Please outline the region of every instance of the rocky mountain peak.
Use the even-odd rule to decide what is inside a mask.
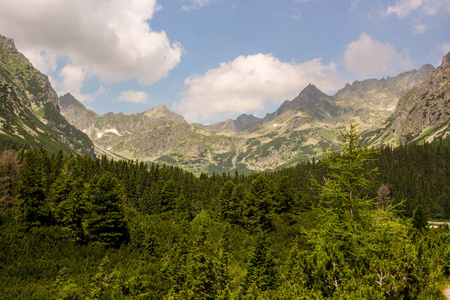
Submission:
[[[304,88],[298,96],[289,103],[285,108],[285,110],[298,110],[303,111],[315,116],[322,118],[322,113],[326,111],[328,114],[330,109],[333,110],[330,106],[332,106],[334,101],[332,97],[327,95],[321,91],[313,84],[309,84],[308,86]]]
[[[183,116],[177,114],[171,111],[163,104],[153,108],[145,111],[144,115],[150,118],[164,118],[177,123],[187,123]]]
[[[83,104],[76,99],[72,94],[68,93],[59,98],[58,100],[61,111],[64,111],[71,105],[82,108],[85,108]]]
[[[0,35],[0,46],[4,46],[9,48],[13,50],[16,50],[15,44],[13,39]]]

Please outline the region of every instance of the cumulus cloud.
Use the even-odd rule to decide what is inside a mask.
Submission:
[[[389,6],[382,14],[386,16],[396,15],[401,18],[403,18],[407,16],[413,12],[420,11],[418,12],[424,13],[428,15],[435,15],[445,6],[449,7],[450,1],[448,0],[398,0],[395,5]]]
[[[81,66],[90,74],[98,76],[101,80],[110,82],[136,78],[142,84],[150,85],[167,75],[180,61],[183,50],[178,43],[171,42],[164,31],[158,32],[152,30],[148,22],[160,8],[154,0],[143,1],[139,0],[80,0],[76,1],[56,0],[2,0],[0,6],[0,32],[15,39],[17,45],[26,53],[35,53],[31,57],[32,63],[38,65],[47,57],[64,56],[71,64]]]
[[[232,61],[221,63],[219,67],[208,71],[202,75],[192,75],[185,80],[186,90],[183,99],[174,105],[173,109],[181,113],[190,121],[203,122],[215,118],[232,116],[237,114],[262,111],[268,101],[280,105],[284,100],[293,98],[307,85],[312,82],[325,92],[335,91],[343,86],[346,81],[337,76],[336,66],[333,62],[326,66],[318,58],[304,63],[284,62],[269,54],[255,54],[257,55],[239,56]]]
[[[54,78],[50,78],[53,86],[58,94],[61,94],[69,92],[78,100],[86,104],[91,102],[101,95],[106,93],[105,87],[100,86],[97,91],[91,94],[83,93],[82,88],[85,80],[88,76],[88,71],[84,66],[71,64],[67,64],[59,71],[58,77]]]
[[[148,94],[142,91],[126,90],[128,91],[122,91],[119,96],[119,100],[122,101],[126,102],[139,103],[147,103],[148,99]]]
[[[388,75],[398,74],[399,72],[411,69],[412,65],[408,55],[404,53],[398,53],[393,46],[388,43],[382,43],[374,39],[366,33],[362,33],[357,41],[355,41],[349,44],[344,54],[344,61],[346,68],[348,71],[357,75],[358,79],[366,79],[372,77],[378,77]]]
[[[59,74],[62,79],[62,84],[63,88],[71,92],[77,91],[78,93],[81,89],[87,72],[83,67],[84,66],[68,64],[61,70],[60,74]]]

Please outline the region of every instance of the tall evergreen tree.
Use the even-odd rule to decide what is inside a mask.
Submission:
[[[264,234],[263,234],[257,238],[256,244],[247,267],[247,273],[244,280],[243,287],[243,292],[246,293],[251,289],[257,288],[258,290],[263,291],[276,288],[278,284],[277,280],[278,276],[274,259],[268,250],[267,246],[267,242]]]
[[[161,191],[160,198],[160,202],[161,212],[167,212],[175,209],[176,205],[176,200],[178,197],[177,187],[175,183],[172,179],[168,179],[165,183]]]
[[[274,210],[274,197],[275,189],[272,181],[269,180],[264,176],[260,174],[256,174],[251,184],[249,193],[247,193],[244,202],[244,216],[247,227],[251,230],[255,230],[262,229],[267,231],[272,229],[271,214]]]
[[[88,208],[89,213],[86,224],[87,233],[92,242],[107,246],[117,247],[122,243],[126,242],[128,238],[128,234],[127,225],[124,217],[122,205],[122,194],[118,180],[111,172],[105,172],[97,182],[93,182],[89,189]]]
[[[51,223],[51,213],[49,204],[46,198],[46,194],[47,192],[44,185],[43,161],[40,153],[36,151],[27,151],[24,155],[23,167],[21,171],[20,179],[17,186],[17,199],[22,215],[22,219],[27,227],[39,226]]]
[[[230,219],[230,215],[231,207],[230,205],[233,191],[235,186],[234,182],[232,180],[228,180],[223,186],[219,193],[218,198],[218,208],[220,218],[224,220],[228,220]]]

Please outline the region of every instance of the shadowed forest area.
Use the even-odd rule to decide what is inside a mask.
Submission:
[[[450,272],[450,232],[447,228],[427,229],[427,220],[450,220],[450,148],[448,144],[402,146],[394,149],[389,147],[378,149],[363,147],[358,144],[359,132],[352,126],[341,134],[344,144],[340,154],[329,152],[323,160],[303,162],[292,168],[246,176],[228,173],[196,176],[177,167],[147,165],[141,162],[108,160],[104,157],[95,160],[87,156],[66,155],[62,151],[51,155],[42,148],[28,151],[5,150],[0,156],[0,298],[5,299],[325,299],[445,299],[441,291]]]

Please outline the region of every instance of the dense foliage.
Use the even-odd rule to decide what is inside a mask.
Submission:
[[[178,168],[127,161],[112,161],[103,157],[96,160],[86,156],[66,155],[62,153],[50,155],[43,149],[20,152],[6,150],[0,156],[0,299],[312,299],[331,298],[354,299],[442,299],[440,282],[450,273],[450,232],[443,229],[426,229],[426,219],[450,219],[450,147],[443,145],[403,146],[398,148],[368,149],[357,144],[358,134],[353,126],[343,133],[344,146],[340,155],[329,152],[321,162],[310,161],[275,172],[243,176],[237,173],[197,177]]]

